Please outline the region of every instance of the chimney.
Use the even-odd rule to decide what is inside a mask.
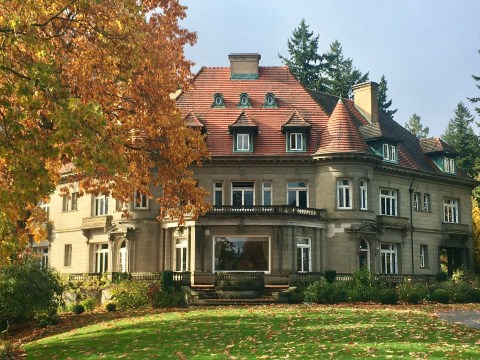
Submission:
[[[236,54],[229,54],[230,65],[231,73],[231,79],[258,79],[259,75],[259,62],[261,55],[257,53],[240,53]]]
[[[354,98],[354,103],[357,108],[367,119],[371,124],[378,122],[378,96],[377,94],[378,84],[374,82],[364,82],[366,83],[357,84],[353,86]]]

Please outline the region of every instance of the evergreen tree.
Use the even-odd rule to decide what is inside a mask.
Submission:
[[[423,139],[428,137],[429,131],[429,127],[424,127],[421,122],[421,117],[415,113],[410,117],[409,122],[405,123],[405,128],[409,131],[419,139]]]
[[[364,74],[354,67],[352,59],[344,57],[342,47],[339,41],[335,40],[330,46],[330,50],[323,55],[325,61],[324,70],[322,76],[321,82],[325,89],[324,91],[336,96],[340,96],[344,98],[353,98],[353,85],[364,82],[368,80],[368,72]]]
[[[478,166],[476,166],[476,162],[480,155],[480,140],[473,130],[472,125],[474,118],[467,107],[461,102],[459,102],[455,110],[455,116],[450,121],[442,138],[459,153],[457,159],[457,166],[463,171],[473,177],[478,176]]]
[[[387,81],[384,75],[382,75],[382,76],[379,83],[378,90],[378,103],[379,109],[384,111],[391,119],[393,119],[393,115],[397,112],[398,109],[393,109],[391,110],[389,109],[392,104],[392,100],[387,100],[387,89],[388,91]]]
[[[290,55],[290,59],[279,55],[280,58],[286,66],[287,65],[296,78],[308,89],[322,90],[319,83],[320,74],[322,67],[322,56],[318,54],[318,44],[319,36],[314,36],[313,32],[309,31],[309,26],[306,24],[304,19],[302,19],[298,28],[294,29],[292,37],[288,41],[288,51]]]
[[[472,78],[475,80],[477,89],[480,89],[480,76],[472,75]],[[480,97],[475,97],[471,98],[467,98],[471,101],[469,102],[476,103],[474,104],[480,103]],[[475,109],[479,116],[480,114],[480,107],[476,106]],[[477,123],[478,126],[480,126],[480,123]],[[478,52],[480,53],[480,49]]]

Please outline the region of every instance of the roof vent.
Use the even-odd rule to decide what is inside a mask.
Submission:
[[[250,79],[259,79],[259,63],[261,55],[257,53],[243,53],[241,54],[229,54],[230,65],[231,73],[231,79],[243,79],[241,80]]]

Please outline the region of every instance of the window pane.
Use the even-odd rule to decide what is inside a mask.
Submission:
[[[233,191],[232,196],[232,205],[235,206],[242,206],[242,192],[240,191]]]
[[[269,241],[267,237],[217,237],[215,240],[215,271],[269,271]]]
[[[299,202],[298,206],[306,208],[307,206],[307,192],[305,191],[299,191]]]
[[[244,206],[252,206],[254,205],[253,200],[253,191],[245,191],[244,194]]]
[[[296,196],[296,191],[288,191],[288,205],[291,206],[295,206],[297,205]]]

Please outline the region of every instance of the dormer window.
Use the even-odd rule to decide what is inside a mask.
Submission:
[[[293,133],[288,133],[288,135],[287,140],[288,138],[287,147],[287,151],[297,152],[301,152],[306,150],[305,141],[305,133],[301,132],[291,132]]]
[[[454,158],[449,157],[445,157],[443,158],[444,172],[447,173],[455,174],[455,162]]]
[[[387,144],[383,144],[383,160],[386,161],[396,163],[397,161],[396,147],[395,145]]]
[[[240,96],[240,100],[238,106],[238,107],[243,108],[251,108],[251,104],[249,96],[247,93],[242,93]]]
[[[215,93],[213,98],[214,100],[212,104],[212,107],[217,108],[224,108],[225,106],[223,95],[220,93]]]
[[[235,137],[234,151],[239,152],[251,152],[253,147],[252,148],[251,139],[251,134],[249,133],[237,133],[236,132]]]
[[[265,96],[265,102],[263,107],[266,108],[277,108],[278,106],[277,104],[275,95],[272,93],[267,93]]]

